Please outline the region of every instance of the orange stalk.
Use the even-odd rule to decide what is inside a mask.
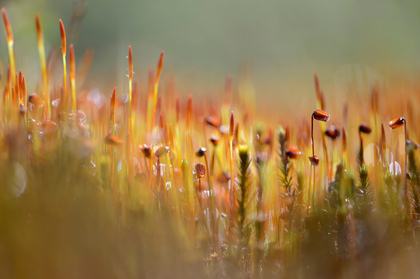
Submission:
[[[36,21],[37,37],[38,48],[42,72],[43,82],[43,90],[41,95],[41,99],[42,97],[46,105],[44,105],[44,120],[47,120],[47,118],[51,117],[51,106],[49,92],[48,87],[47,74],[47,70],[45,53],[44,40],[42,27],[41,22],[39,16],[39,14],[36,14],[35,21]]]
[[[27,103],[28,97],[27,92],[27,88],[26,83],[25,76],[22,75],[22,87],[21,92],[22,90],[22,95],[21,106],[23,107],[25,115],[24,120],[25,118],[25,125],[27,124],[28,116]]]
[[[113,135],[115,131],[115,112],[116,94],[116,88],[115,86],[111,97],[110,106],[110,113],[111,131],[111,135]]]
[[[176,105],[175,103],[176,109],[176,126],[178,127],[180,119],[180,102],[179,98],[176,98]]]
[[[319,78],[317,73],[314,73],[314,80],[315,84],[316,96],[319,96],[321,91],[320,88],[319,82]]]
[[[66,84],[67,82],[66,63],[66,35],[64,26],[61,19],[59,21],[60,27],[60,31],[62,48],[62,52],[63,70],[63,82],[64,98],[67,99],[67,88]],[[63,101],[64,104],[65,102],[65,100],[61,100]]]
[[[19,103],[19,85],[19,78],[17,73],[15,73],[14,76],[15,76],[14,80],[16,81],[14,84],[14,89],[13,100],[13,104],[16,110],[16,106],[18,109]]]
[[[11,70],[12,75],[12,79],[14,76],[15,70],[15,66],[14,47],[14,42],[11,24],[10,23],[5,8],[2,8],[1,10],[5,27],[6,31],[8,46],[9,57]],[[13,79],[13,84],[14,83],[16,82],[16,79]]]
[[[114,87],[110,102],[110,125],[111,125],[110,129],[110,133],[106,140],[107,140],[118,138],[114,135],[115,131],[115,113],[116,93],[116,87]],[[110,157],[111,167],[110,165],[111,171],[111,186],[114,190],[114,195],[116,198],[117,194],[115,192],[116,190],[114,184],[114,145],[116,144],[111,144],[111,146],[109,150],[110,152]],[[120,144],[118,145],[122,144],[122,140],[119,140]]]
[[[12,101],[12,110],[14,113],[16,109],[15,104],[16,100],[15,87],[12,87],[11,91]],[[13,117],[14,119],[14,114]]]
[[[159,81],[161,72],[163,65],[163,61],[164,51],[162,51],[160,55],[159,61],[157,66],[157,70],[154,83],[153,107],[151,119],[151,129],[153,129],[154,125],[154,119],[156,111],[157,100],[158,90]]]
[[[146,118],[146,122],[148,126],[148,131],[152,131],[151,123],[153,122],[151,120],[152,116],[153,104],[153,100],[154,80],[154,73],[153,69],[149,69],[148,78],[148,94],[147,105]]]
[[[330,118],[329,114],[322,110],[318,110],[314,111],[311,117],[311,133],[312,151],[312,155],[309,159],[311,163],[311,173],[313,169],[312,200],[312,209],[314,208],[315,200],[315,180],[316,182],[315,175],[315,166],[319,164],[319,159],[315,156],[314,151],[314,146],[313,127],[313,123],[314,119],[320,121],[324,122],[328,122]],[[309,199],[309,194],[310,192],[308,190],[308,201]],[[322,138],[323,142],[324,145],[324,138]],[[315,76],[316,78],[316,83],[317,81],[317,76]],[[326,155],[328,155],[327,152]]]
[[[404,207],[406,211],[407,214],[409,214],[410,207],[408,194],[407,189],[407,142],[408,138],[407,127],[406,119],[403,117],[397,117],[393,119],[388,123],[388,124],[391,129],[395,129],[404,126],[404,130],[405,142],[404,147],[405,145],[405,150],[404,157],[405,161],[404,172]],[[396,176],[396,166],[394,175]],[[395,166],[396,162],[396,158],[394,164]]]
[[[8,92],[10,95],[12,83],[12,78],[11,67],[9,63],[7,71],[7,80],[6,85],[8,89]]]
[[[139,88],[138,81],[136,80],[133,81],[132,90],[132,108],[135,116],[137,115],[139,98]]]
[[[58,111],[56,111],[57,115],[57,116],[63,111],[65,107],[64,106],[64,98],[65,100],[64,94],[63,85],[60,85],[59,94],[60,97],[59,98],[60,100],[58,108]]]
[[[130,139],[132,131],[133,126],[132,128],[133,123],[132,118],[132,91],[133,69],[133,63],[132,50],[131,46],[129,46],[128,63],[129,84],[129,105],[128,122],[129,120],[128,135],[129,139]]]
[[[314,74],[315,86],[316,92],[317,104],[317,108],[323,110],[325,109],[325,99],[323,93],[320,88],[319,79],[318,74],[316,73]]]
[[[76,101],[76,85],[75,81],[76,73],[76,65],[75,61],[74,48],[72,43],[70,46],[69,58],[70,66],[70,79],[71,83],[72,101],[72,109],[73,113],[77,114]]]
[[[23,106],[24,105],[23,96],[23,77],[22,72],[20,69],[18,77],[19,89],[18,91],[19,95],[18,94],[19,98],[19,102],[20,106]]]
[[[348,163],[347,152],[347,138],[346,131],[344,127],[342,127],[342,156],[344,164],[344,167],[347,167]]]
[[[131,161],[131,147],[132,133],[134,129],[134,124],[132,112],[132,93],[133,89],[132,87],[133,73],[134,75],[133,68],[133,64],[132,49],[129,45],[128,63],[129,85],[129,103],[128,122],[127,147],[128,169],[129,180],[131,183],[132,174],[131,170],[132,166]]]
[[[232,110],[231,112],[229,130],[229,136],[230,154],[230,163],[231,181],[231,197],[233,200],[234,188],[234,183],[233,185],[234,179],[233,160],[233,147],[234,129],[234,114]]]
[[[192,95],[189,95],[188,98],[187,113],[186,126],[187,138],[186,142],[187,144],[187,149],[188,159],[191,159],[191,153],[190,153],[193,147],[192,138],[192,131],[191,127],[192,115]]]
[[[11,74],[10,65],[9,63],[7,70],[7,76],[6,85],[3,92],[3,118],[7,126],[9,119],[10,104],[11,96],[10,98],[11,92]]]

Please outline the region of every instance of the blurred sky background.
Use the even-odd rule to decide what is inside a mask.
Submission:
[[[144,85],[149,67],[155,67],[161,50],[165,51],[164,79],[173,73],[180,94],[206,94],[223,92],[226,75],[230,75],[236,83],[245,75],[252,76],[257,96],[262,100],[276,100],[271,105],[289,99],[295,106],[314,102],[313,72],[318,72],[325,94],[339,99],[349,93],[349,87],[357,94],[366,94],[375,81],[385,85],[393,76],[415,82],[420,72],[420,1],[394,0],[367,1],[357,0],[334,1],[330,0],[302,1],[244,0],[213,0],[209,1],[191,0],[88,0],[84,1],[40,0],[0,0],[0,6],[6,7],[14,31],[17,65],[26,73],[38,73],[27,78],[35,83],[40,76],[35,33],[34,14],[39,11],[43,22],[47,50],[60,45],[58,19],[62,18],[68,28],[74,4],[86,7],[78,38],[74,40],[76,56],[80,59],[89,47],[95,51],[94,63],[89,76],[90,84],[110,93],[115,85],[126,91],[127,55],[128,45],[132,45],[136,76]],[[8,62],[3,23],[1,23],[0,38],[0,58]]]

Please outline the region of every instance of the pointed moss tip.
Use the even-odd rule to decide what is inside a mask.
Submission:
[[[129,47],[128,61],[129,73],[129,79],[131,80],[133,77],[133,64],[132,49],[130,44]]]
[[[65,29],[63,23],[61,19],[59,19],[60,28],[60,32],[62,47],[62,51],[63,55],[66,55],[66,36]]]

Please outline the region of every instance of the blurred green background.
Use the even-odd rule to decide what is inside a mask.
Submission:
[[[289,100],[294,105],[306,105],[314,102],[313,73],[318,72],[327,98],[333,96],[340,98],[352,88],[358,94],[366,94],[375,81],[385,86],[391,77],[403,78],[408,81],[416,79],[420,70],[420,2],[385,0],[376,1],[348,0],[341,1],[323,0],[312,1],[230,0],[197,1],[189,0],[118,1],[109,0],[64,1],[60,0],[1,0],[1,5],[7,9],[14,30],[17,61],[17,66],[25,72],[38,73],[39,65],[36,44],[34,18],[35,11],[40,13],[45,31],[47,49],[60,46],[58,21],[60,17],[68,28],[74,5],[78,5],[80,11],[86,10],[78,38],[74,39],[76,54],[79,59],[90,46],[95,52],[94,64],[89,76],[91,84],[108,93],[116,85],[125,90],[127,67],[127,47],[132,44],[136,76],[144,87],[149,67],[155,67],[160,51],[165,50],[164,79],[171,74],[175,76],[180,94],[205,94],[222,92],[226,76],[230,75],[236,83],[243,75],[252,76],[259,100]],[[0,31],[0,54],[3,61],[7,61],[7,51],[3,25]],[[33,76],[28,78],[35,83],[39,76]],[[301,100],[306,96],[311,96],[308,100]]]

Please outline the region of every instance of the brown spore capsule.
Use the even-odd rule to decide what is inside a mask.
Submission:
[[[201,147],[196,150],[195,154],[197,157],[201,157],[205,155],[206,149],[207,148]]]
[[[206,169],[204,165],[200,163],[196,163],[198,164],[195,164],[194,168],[197,178],[203,178],[205,177]]]
[[[400,127],[404,125],[405,121],[404,117],[397,117],[393,119],[388,123],[388,124],[390,128],[395,129]]]
[[[359,127],[359,132],[366,133],[366,134],[370,134],[372,130],[370,126],[366,123],[362,123]]]
[[[298,159],[301,155],[301,151],[299,150],[297,146],[289,146],[286,150],[286,155],[291,159]]]
[[[317,110],[313,112],[313,116],[315,120],[321,121],[328,122],[330,118],[330,115],[324,111],[322,110]]]

